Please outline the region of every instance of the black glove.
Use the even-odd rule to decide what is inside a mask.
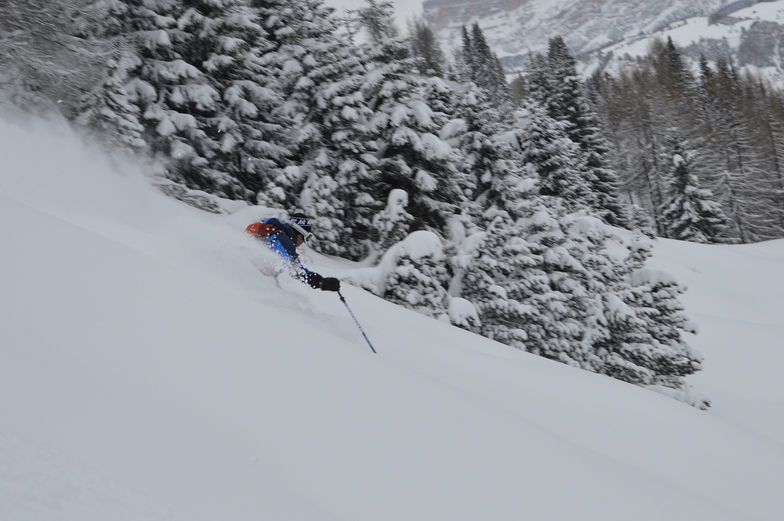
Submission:
[[[324,280],[322,276],[316,273],[307,273],[306,277],[306,282],[314,289],[319,289],[321,286],[323,280]]]
[[[327,277],[322,279],[321,286],[322,291],[333,291],[335,292],[340,291],[340,281],[336,278],[331,277]]]

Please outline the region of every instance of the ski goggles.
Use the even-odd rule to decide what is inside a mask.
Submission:
[[[307,231],[301,226],[295,222],[290,223],[291,228],[301,235],[306,243],[311,240],[314,236],[312,233]]]

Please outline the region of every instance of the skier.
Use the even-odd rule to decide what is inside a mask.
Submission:
[[[304,267],[301,262],[296,249],[303,244],[309,241],[313,236],[309,218],[303,213],[293,213],[288,222],[282,222],[276,218],[268,218],[262,221],[253,223],[247,226],[245,232],[263,241],[267,246],[285,261],[289,268],[289,273],[295,278],[310,285],[312,288],[327,291],[340,291],[340,282],[337,278],[325,277]],[[276,270],[276,276],[285,270]]]

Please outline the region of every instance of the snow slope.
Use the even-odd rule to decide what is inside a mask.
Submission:
[[[635,62],[648,54],[655,39],[665,41],[669,38],[692,59],[696,73],[700,55],[704,55],[709,61],[722,57],[731,57],[734,63],[770,80],[773,84],[781,87],[784,83],[784,62],[781,51],[784,36],[781,25],[784,21],[784,0],[768,0],[751,6],[731,11],[730,15],[717,24],[708,16],[686,18],[654,32],[628,36],[602,48],[583,62],[584,74],[589,75],[602,68],[608,72],[617,73],[622,68]]]
[[[380,354],[373,355],[336,296],[291,283],[280,289],[256,269],[265,253],[241,232],[262,211],[244,206],[221,216],[204,213],[163,196],[132,168],[114,166],[67,134],[0,122],[0,435],[0,521],[305,520],[408,521],[503,520],[670,521],[779,520],[784,509],[784,387],[778,373],[784,362],[784,243],[711,247],[663,241],[657,243],[655,262],[692,287],[684,302],[703,332],[692,341],[706,355],[705,371],[692,378],[696,388],[713,399],[713,408],[705,413],[658,394],[523,353],[389,304],[348,285],[344,295]],[[306,263],[328,275],[349,274],[354,265],[308,253]]]

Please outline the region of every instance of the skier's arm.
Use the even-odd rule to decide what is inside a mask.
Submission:
[[[291,270],[290,275],[315,289],[321,289],[327,291],[340,291],[340,283],[338,279],[329,277],[325,278],[319,274],[307,268],[303,265],[295,251],[293,243],[281,232],[275,234],[268,239],[268,243],[272,249],[286,261],[289,263]]]

